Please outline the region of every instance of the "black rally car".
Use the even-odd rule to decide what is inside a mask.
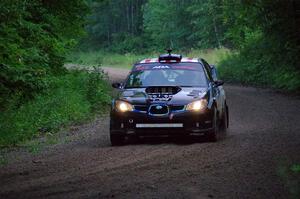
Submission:
[[[169,50],[167,54],[161,55],[157,58],[149,59],[144,60],[135,64],[124,83],[114,83],[113,87],[119,89],[118,96],[112,103],[110,118],[110,139],[112,145],[121,145],[124,141],[125,137],[132,134],[138,136],[185,135],[206,135],[210,141],[217,141],[220,137],[221,133],[225,133],[228,123],[228,107],[226,103],[226,99],[225,92],[222,86],[224,82],[217,79],[216,70],[214,66],[207,63],[204,59],[190,58],[183,58],[181,55],[173,54]]]

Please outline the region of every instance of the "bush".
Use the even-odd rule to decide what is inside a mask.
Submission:
[[[13,98],[8,104],[10,105],[1,113],[0,120],[0,147],[15,145],[48,132],[57,132],[61,127],[87,119],[94,113],[105,109],[110,102],[110,98],[109,94],[110,90],[105,80],[103,73],[72,72],[65,75],[47,78],[49,88],[43,92],[35,95],[33,99],[24,103],[20,102],[18,97]]]
[[[285,89],[289,91],[295,91],[299,92],[300,88],[300,73],[299,69],[296,69],[295,59],[297,59],[297,56],[291,56],[295,58],[287,59],[282,59],[280,55],[284,53],[288,54],[284,48],[278,47],[276,43],[269,39],[267,40],[263,40],[259,37],[253,37],[248,40],[244,47],[241,49],[239,53],[235,53],[228,56],[220,62],[219,66],[219,71],[221,78],[228,81],[260,86],[264,86],[281,89]]]

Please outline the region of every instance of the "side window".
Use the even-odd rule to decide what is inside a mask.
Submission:
[[[214,81],[213,80],[211,72],[210,65],[203,59],[201,59],[202,62],[204,66],[205,70],[205,71],[207,74],[210,81]]]

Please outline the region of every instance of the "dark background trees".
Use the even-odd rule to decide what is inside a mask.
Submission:
[[[221,70],[223,77],[229,80],[232,79],[239,82],[263,85],[300,91],[300,67],[299,63],[300,59],[300,35],[299,29],[300,25],[299,21],[300,17],[300,2],[297,0],[272,0],[241,1],[238,3],[232,0],[226,0],[224,3],[224,15],[226,24],[229,28],[225,35],[234,44],[234,48],[239,50],[239,54],[233,56],[224,61]]]
[[[123,53],[126,52],[138,52],[157,51],[168,47],[172,47],[178,49],[203,48],[211,48],[223,46],[227,44],[224,35],[225,27],[222,20],[222,0],[215,1],[209,0],[148,0],[107,0],[105,1],[91,1],[90,6],[92,10],[92,14],[88,18],[90,22],[87,28],[88,36],[83,40],[81,45],[83,49],[89,48],[94,50],[101,49],[107,49],[111,51]]]
[[[205,49],[225,47],[233,50],[233,55],[222,62],[220,71],[223,78],[227,80],[262,85],[266,85],[278,88],[285,88],[293,90],[298,89],[300,84],[299,75],[300,48],[299,19],[300,1],[296,0],[188,0],[128,0],[124,1],[116,0],[104,1],[91,1],[92,13],[89,18],[91,22],[87,27],[88,36],[82,40],[81,45],[85,49],[102,50],[119,53],[134,53],[157,52],[169,47],[181,51],[189,51],[193,49]]]

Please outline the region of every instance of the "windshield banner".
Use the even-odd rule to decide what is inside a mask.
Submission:
[[[184,63],[182,64],[169,64],[171,65],[163,64],[143,64],[135,65],[133,69],[133,71],[137,71],[152,70],[166,70],[170,69],[177,70],[202,70],[202,66],[199,64],[188,64]]]

